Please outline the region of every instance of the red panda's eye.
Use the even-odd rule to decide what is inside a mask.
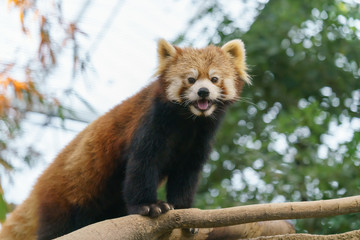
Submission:
[[[188,82],[191,84],[195,83],[196,79],[191,77],[189,79],[188,77]]]
[[[218,82],[218,78],[216,77],[212,77],[211,80],[213,83],[217,83]]]

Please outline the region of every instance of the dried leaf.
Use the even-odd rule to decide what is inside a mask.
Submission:
[[[2,158],[0,156],[0,165],[4,167],[6,171],[7,170],[9,171],[13,169],[13,166]],[[3,189],[0,189],[0,193],[1,195],[1,190]]]
[[[23,27],[24,29],[24,10],[22,7],[20,10],[20,20]]]
[[[14,79],[11,79],[11,82],[14,87],[15,91],[28,90],[28,86],[26,82],[21,82]]]
[[[5,115],[5,114],[9,108],[10,106],[8,98],[3,94],[0,94],[0,118]]]
[[[4,79],[6,80],[1,80],[0,78],[0,86],[2,86],[4,90],[6,90],[8,86],[11,81],[9,78]]]

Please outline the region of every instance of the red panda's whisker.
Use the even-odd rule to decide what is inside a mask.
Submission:
[[[236,101],[240,99],[240,97],[239,96],[235,96],[234,97],[233,96],[231,100],[233,101]],[[226,95],[224,94],[220,94],[220,97],[224,99],[226,99]]]
[[[192,103],[192,101],[188,100],[186,100],[181,104],[186,107]]]
[[[256,107],[258,107],[258,105],[257,104],[252,102],[250,98],[239,97],[238,101],[246,103],[252,105]]]

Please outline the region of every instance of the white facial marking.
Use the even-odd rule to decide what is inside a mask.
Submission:
[[[235,82],[231,79],[227,78],[222,80],[224,83],[224,87],[225,89],[227,94],[224,97],[223,95],[223,99],[228,100],[233,100],[235,99],[237,95],[235,86]],[[220,78],[217,73],[217,70],[215,69],[210,69],[209,71],[209,75],[210,79],[213,77],[218,77],[220,80]]]
[[[215,69],[210,69],[209,72],[210,79],[215,76],[217,77],[216,71],[217,72]]]
[[[198,79],[197,80],[199,72],[195,69],[190,69],[189,72],[185,73],[185,80],[179,76],[168,79],[169,84],[166,90],[167,97],[171,101],[182,102],[184,98],[189,101],[194,102],[200,99],[198,92],[200,88],[206,88],[209,90],[209,94],[208,99],[211,100],[215,100],[219,98],[222,90],[217,85],[212,82],[208,78],[202,79]],[[216,104],[211,105],[208,110],[202,111],[195,107],[194,105],[190,104],[189,109],[194,115],[199,116],[203,116],[208,117],[213,113],[216,108]],[[197,79],[185,92],[185,96],[179,96],[180,91],[184,86],[188,85],[187,79],[191,77]],[[210,79],[213,77],[218,77],[215,70],[211,69],[209,72]],[[233,86],[233,91],[235,94],[235,89]],[[227,89],[229,93],[232,91]],[[230,80],[228,85],[231,84]]]
[[[196,79],[198,78],[198,70],[196,69],[190,69],[189,74],[188,72],[187,77],[192,77]]]
[[[204,112],[204,114],[206,117],[211,115],[214,111],[216,107],[215,105],[212,105],[209,109]]]
[[[226,79],[222,80],[224,81],[224,87],[227,93],[224,97],[225,100],[232,100],[236,99],[237,95],[235,84],[235,83],[233,79]]]
[[[189,106],[191,112],[195,115],[198,116],[202,116],[202,115],[207,117],[211,115],[214,111],[217,108],[215,107],[217,106],[213,105],[207,110],[203,112],[199,110],[192,105],[190,105],[190,108]]]
[[[195,115],[197,116],[201,116],[202,114],[203,113],[192,105],[190,105],[190,107],[189,107],[191,112]]]
[[[179,93],[183,85],[182,80],[181,78],[177,77],[178,78],[173,78],[169,81],[170,83],[168,86],[166,90],[167,96],[170,101],[176,101],[180,102],[181,100]]]
[[[198,100],[199,99],[198,92],[200,88],[207,88],[209,91],[209,97],[207,97],[211,100],[214,100],[218,98],[220,94],[221,90],[220,88],[213,84],[210,80],[206,79],[200,79],[196,81],[186,92],[187,95],[189,100],[194,101]]]

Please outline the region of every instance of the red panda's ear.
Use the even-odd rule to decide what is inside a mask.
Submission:
[[[158,42],[158,58],[159,64],[156,75],[157,74],[161,74],[165,69],[167,65],[168,61],[175,57],[176,53],[176,48],[164,39],[160,39]]]
[[[244,43],[239,39],[235,39],[228,42],[220,48],[227,54],[228,54],[240,72],[244,81],[249,84],[251,84],[251,81],[249,77],[246,72],[247,68],[246,63],[246,59]]]

